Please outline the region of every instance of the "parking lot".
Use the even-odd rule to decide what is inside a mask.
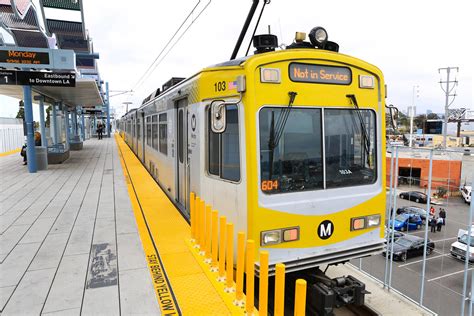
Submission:
[[[459,315],[461,310],[465,266],[464,262],[453,257],[450,253],[451,244],[457,240],[457,235],[460,228],[467,230],[469,205],[465,203],[461,197],[450,197],[449,199],[442,201],[443,205],[434,205],[437,217],[441,206],[447,211],[446,224],[440,232],[432,233],[428,226],[428,238],[435,243],[435,250],[426,258],[423,305],[440,315]],[[417,302],[421,301],[420,296],[423,265],[423,256],[409,258],[405,261],[394,261],[392,267],[391,286]],[[371,274],[378,279],[383,281],[386,265],[386,259],[382,254],[359,260],[353,260],[352,264]],[[397,208],[404,206],[415,206],[426,208],[427,205],[401,199],[397,195]],[[410,231],[405,233],[418,236],[424,238],[426,226],[422,226],[419,230]],[[468,294],[470,291],[471,271],[474,267],[471,263],[468,267]],[[466,310],[466,314],[469,306],[466,304]],[[389,262],[388,271],[390,271],[390,261]]]

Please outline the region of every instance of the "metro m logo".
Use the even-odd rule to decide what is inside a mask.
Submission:
[[[324,240],[330,238],[332,235],[334,231],[334,225],[331,221],[327,220],[326,220],[322,222],[321,223],[318,227],[318,228],[317,232],[319,237]]]

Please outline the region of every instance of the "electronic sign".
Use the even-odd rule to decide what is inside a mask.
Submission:
[[[29,65],[49,65],[50,61],[49,52],[38,52],[18,50],[10,49],[12,50],[0,50],[0,63],[13,64],[21,64],[26,66]]]
[[[324,65],[309,64],[297,63],[291,63],[289,67],[289,76],[292,81],[297,82],[315,83],[332,84],[350,85],[352,81],[352,74],[350,68],[344,67],[339,67]]]

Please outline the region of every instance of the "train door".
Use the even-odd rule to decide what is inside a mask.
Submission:
[[[189,170],[187,143],[187,117],[188,113],[187,109],[188,99],[182,99],[176,102],[177,114],[176,134],[177,138],[177,156],[176,154],[177,162],[177,189],[176,196],[178,204],[180,205],[187,216],[189,217],[188,198]]]
[[[142,162],[145,163],[145,144],[146,140],[145,129],[145,121],[144,112],[141,112],[140,115],[140,123],[141,121],[140,128],[140,132],[142,136],[141,139],[141,148],[142,152],[141,154]]]

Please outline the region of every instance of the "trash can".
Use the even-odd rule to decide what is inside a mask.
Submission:
[[[36,160],[37,170],[47,170],[48,163],[47,148],[48,147],[39,146],[35,146],[36,156]]]

